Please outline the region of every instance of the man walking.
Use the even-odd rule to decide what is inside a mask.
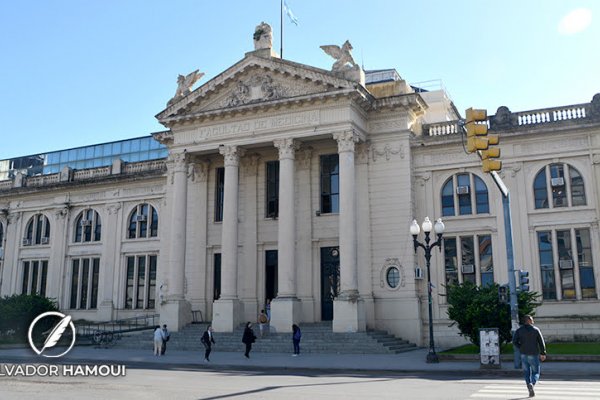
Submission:
[[[209,358],[212,348],[212,344],[216,343],[215,342],[213,335],[213,330],[212,326],[209,325],[203,335],[201,339],[201,341],[203,344],[205,348],[205,362],[210,362]]]
[[[526,314],[523,318],[523,324],[515,333],[513,340],[513,344],[519,351],[521,355],[521,360],[523,367],[525,380],[529,393],[529,397],[535,397],[534,387],[539,379],[541,370],[540,366],[540,362],[546,360],[546,349],[544,340],[541,332],[537,327],[533,326],[534,322],[533,317]]]

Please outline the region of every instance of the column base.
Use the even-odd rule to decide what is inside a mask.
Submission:
[[[161,324],[167,324],[169,331],[177,332],[190,323],[192,318],[191,310],[191,306],[189,302],[185,300],[168,300],[166,303],[161,305],[160,312],[160,318]]]
[[[240,323],[240,316],[241,318],[240,310],[241,306],[238,299],[221,299],[214,301],[213,306],[212,326],[215,332],[233,332]],[[254,322],[253,318],[252,322]]]
[[[366,325],[364,301],[359,298],[345,298],[342,297],[334,300],[334,315],[332,327],[333,332],[361,332],[366,330]]]
[[[274,298],[271,304],[271,319],[270,326],[271,332],[292,332],[292,324],[299,324],[301,313],[301,304],[299,299],[294,297],[292,298]]]

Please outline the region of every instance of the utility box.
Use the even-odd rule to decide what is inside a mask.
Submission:
[[[500,353],[500,341],[498,328],[481,328],[479,332],[480,336],[480,368],[485,369],[496,369],[501,368]]]

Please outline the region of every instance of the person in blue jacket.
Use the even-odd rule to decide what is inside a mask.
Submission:
[[[300,353],[300,341],[302,336],[301,331],[298,325],[294,324],[292,326],[293,334],[293,338],[292,336],[293,342],[294,352],[293,356],[298,356]]]

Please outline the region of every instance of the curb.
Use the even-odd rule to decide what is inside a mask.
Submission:
[[[547,355],[546,362],[552,361],[553,362],[600,362],[600,355]],[[441,361],[468,361],[479,362],[479,355],[471,354],[438,354],[438,356]],[[514,357],[511,355],[501,355],[501,362],[513,363]]]

